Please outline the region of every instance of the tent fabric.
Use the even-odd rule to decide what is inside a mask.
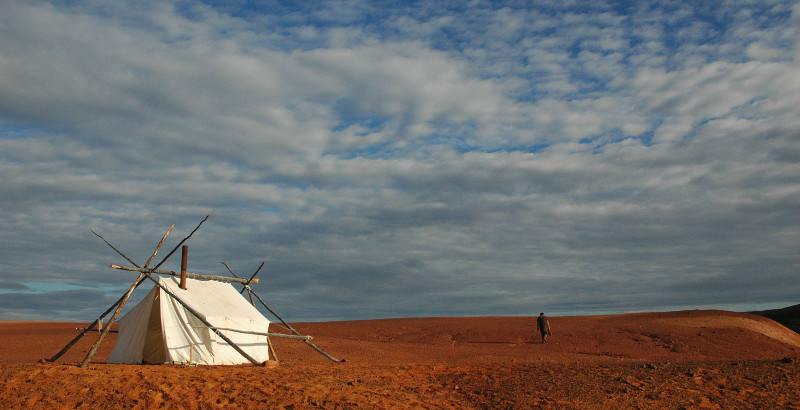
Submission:
[[[151,314],[153,303],[160,290],[156,285],[144,299],[129,312],[118,320],[119,326],[119,331],[116,344],[109,359],[109,363],[138,363],[143,362],[141,358],[145,345],[153,345],[153,339],[147,344],[148,328],[148,324]]]
[[[119,333],[117,342],[109,358],[109,363],[190,363],[216,365],[250,363],[246,359],[161,288],[154,286],[147,296],[129,312],[119,320]],[[247,302],[231,284],[222,282],[187,279],[187,289],[180,289],[178,277],[161,277],[158,282],[179,298],[214,327],[253,332],[267,333],[270,323],[257,309]],[[249,355],[259,362],[269,360],[269,347],[266,335],[256,335],[225,330],[219,330]]]

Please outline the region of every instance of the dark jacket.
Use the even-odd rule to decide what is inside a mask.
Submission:
[[[539,316],[537,319],[537,324],[540,331],[540,332],[545,333],[550,333],[550,327],[548,318],[545,316]]]

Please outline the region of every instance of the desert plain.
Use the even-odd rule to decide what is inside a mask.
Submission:
[[[562,408],[588,409],[647,408],[800,408],[800,335],[763,316],[718,310],[693,310],[679,312],[550,317],[553,334],[547,343],[541,344],[534,317],[478,317],[393,319],[329,322],[291,323],[300,333],[312,335],[315,344],[345,362],[335,364],[299,340],[273,339],[278,361],[271,361],[265,366],[114,365],[105,363],[117,336],[111,333],[96,356],[86,370],[77,366],[98,336],[91,332],[55,363],[46,362],[87,324],[51,322],[0,322],[0,408],[185,408],[189,409],[226,408]],[[278,323],[270,331],[282,331]]]

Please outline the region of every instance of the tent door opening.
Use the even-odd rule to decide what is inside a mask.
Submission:
[[[167,361],[166,354],[166,346],[164,340],[164,333],[162,329],[160,302],[160,292],[156,292],[156,295],[153,301],[148,321],[146,333],[145,342],[142,353],[142,362],[148,364],[162,364]]]

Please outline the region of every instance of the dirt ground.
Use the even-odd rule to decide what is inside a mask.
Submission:
[[[92,332],[55,363],[44,363],[78,333],[85,324],[36,322],[0,322],[0,407],[12,408],[398,408],[800,408],[800,336],[777,323],[760,316],[722,311],[686,311],[681,312],[572,317],[551,317],[553,334],[547,344],[541,344],[533,317],[424,318],[292,324],[300,333],[314,335],[314,343],[345,363],[333,363],[300,341],[281,339],[274,340],[278,360],[263,367],[250,366],[109,365],[104,363],[114,345],[115,335],[111,333],[88,369],[76,367],[98,335]]]

